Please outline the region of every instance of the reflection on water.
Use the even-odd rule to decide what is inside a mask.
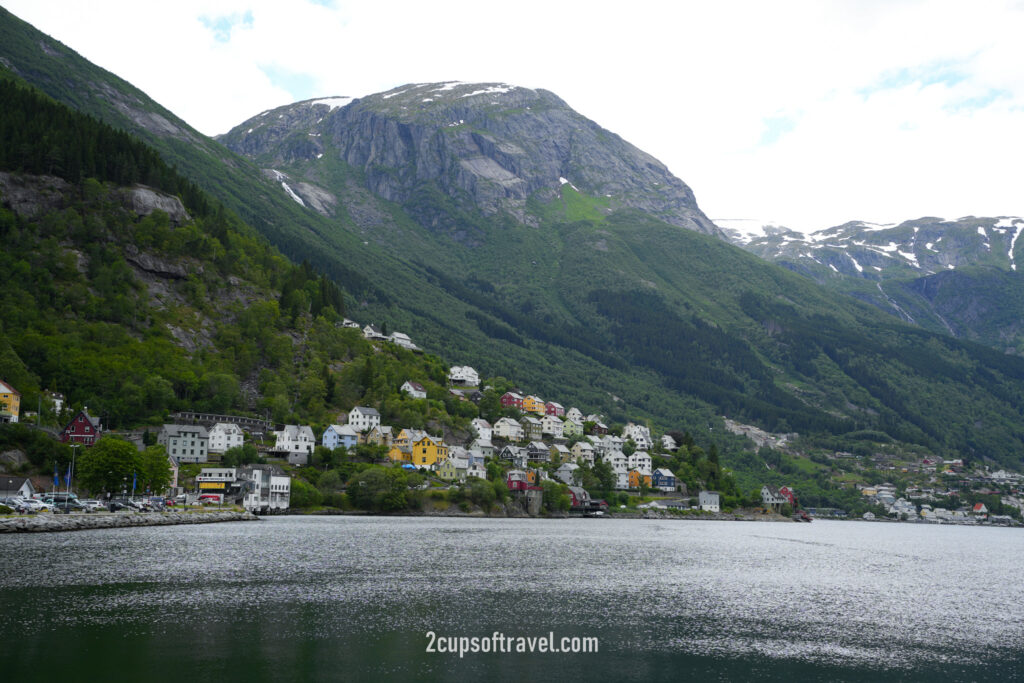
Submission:
[[[4,571],[0,577],[0,670],[14,676],[101,673],[108,680],[185,675],[196,680],[336,680],[394,675],[438,680],[484,677],[501,680],[544,677],[673,680],[698,675],[730,680],[765,678],[1005,680],[1019,673],[1024,660],[1024,583],[1019,580],[1024,551],[1020,530],[824,522],[792,524],[619,520],[517,520],[342,517],[285,517],[258,522],[9,536],[0,539]],[[427,630],[448,636],[598,636],[599,654],[426,654]]]

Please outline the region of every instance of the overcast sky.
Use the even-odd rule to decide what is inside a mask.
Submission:
[[[924,216],[1024,215],[1024,2],[882,0],[610,2],[461,1],[235,0],[0,0],[3,7],[138,87],[205,134],[222,133],[260,111],[298,100],[331,95],[362,96],[411,82],[498,81],[554,91],[576,110],[660,159],[695,192],[699,204],[712,219],[751,218],[809,231],[856,219],[886,223]]]

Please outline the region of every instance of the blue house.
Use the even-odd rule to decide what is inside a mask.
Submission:
[[[652,476],[652,487],[658,490],[671,492],[675,491],[677,482],[675,475],[669,470],[665,468],[658,468],[653,471]]]
[[[330,425],[324,432],[322,436],[322,446],[333,450],[339,446],[343,446],[350,449],[355,447],[358,442],[358,434],[350,425]]]

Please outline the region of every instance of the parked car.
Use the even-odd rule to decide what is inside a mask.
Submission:
[[[92,512],[92,508],[88,508],[76,499],[69,498],[55,504],[55,510],[58,510],[64,513],[79,512]]]
[[[98,511],[106,509],[106,507],[101,501],[93,499],[87,500],[80,500],[81,504],[83,505],[91,511]]]

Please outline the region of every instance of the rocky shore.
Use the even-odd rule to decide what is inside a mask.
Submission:
[[[73,531],[79,530],[187,524],[198,524],[240,521],[254,521],[260,519],[250,512],[228,511],[197,512],[107,513],[57,515],[53,514],[40,514],[6,518],[0,519],[0,533],[19,533]]]

